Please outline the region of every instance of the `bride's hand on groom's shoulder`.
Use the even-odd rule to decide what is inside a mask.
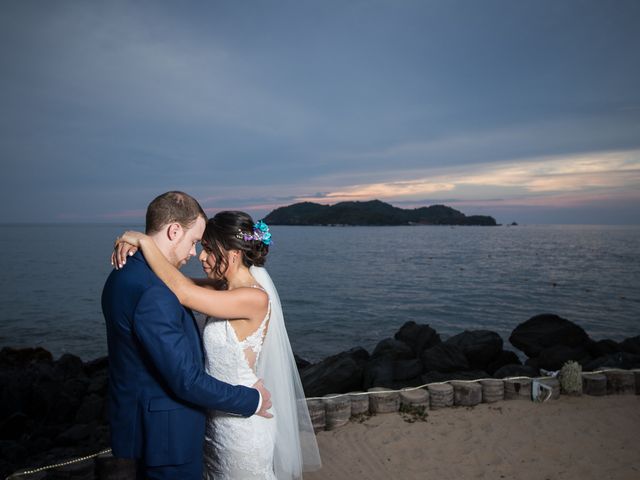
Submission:
[[[264,385],[262,380],[258,380],[253,386],[253,388],[257,389],[261,395],[262,403],[259,410],[255,414],[262,417],[267,418],[271,418],[274,416],[268,411],[272,405],[270,392],[266,389]]]
[[[122,268],[126,263],[127,257],[135,254],[139,248],[141,239],[146,235],[136,231],[125,231],[121,236],[116,239],[113,252],[111,256],[111,265],[118,269]]]

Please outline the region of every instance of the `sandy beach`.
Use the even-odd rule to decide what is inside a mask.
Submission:
[[[540,404],[522,400],[514,400],[468,407],[458,407],[429,411],[425,421],[408,422],[396,413],[373,416],[361,422],[352,421],[337,430],[319,432],[318,437],[324,468],[317,472],[305,474],[305,480],[335,479],[457,479],[585,480],[589,479],[640,480],[640,397],[633,394],[601,397],[563,397]]]

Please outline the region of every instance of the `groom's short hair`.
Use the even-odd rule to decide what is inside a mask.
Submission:
[[[206,220],[206,214],[198,202],[192,197],[184,192],[176,191],[171,191],[162,194],[157,197],[149,204],[146,214],[146,226],[145,230],[147,234],[151,234],[159,232],[163,226],[173,223],[179,223],[185,230],[191,227],[200,215]]]

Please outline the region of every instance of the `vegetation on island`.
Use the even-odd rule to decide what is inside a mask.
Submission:
[[[263,220],[269,224],[276,225],[340,225],[363,226],[430,225],[469,225],[492,226],[498,225],[492,216],[477,215],[467,216],[461,212],[445,205],[435,205],[411,209],[402,209],[378,200],[361,202],[357,201],[343,202],[332,205],[324,205],[311,202],[303,202],[277,208],[268,214]]]

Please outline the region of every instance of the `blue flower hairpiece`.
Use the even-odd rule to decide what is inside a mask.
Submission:
[[[236,237],[245,241],[251,241],[255,240],[260,241],[264,244],[268,246],[272,243],[271,234],[268,225],[261,220],[254,224],[253,228],[253,232],[250,234],[245,232],[239,231]]]

